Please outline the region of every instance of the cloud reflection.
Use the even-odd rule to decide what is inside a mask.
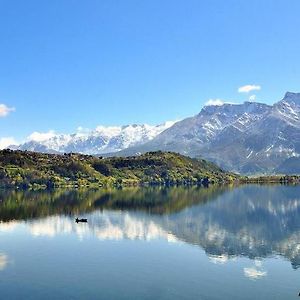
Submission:
[[[32,221],[26,224],[27,230],[34,236],[41,236],[54,237],[60,234],[76,234],[81,240],[88,235],[93,235],[102,240],[120,240],[124,239],[135,240],[144,240],[149,241],[155,239],[163,239],[169,242],[174,242],[178,241],[176,237],[163,229],[151,220],[144,218],[139,219],[127,213],[111,212],[95,212],[88,216],[88,223],[82,224],[76,224],[72,218],[57,216],[49,217],[40,220]]]
[[[17,221],[11,221],[9,222],[0,222],[0,231],[3,232],[10,232],[16,229],[16,227],[21,223]]]
[[[209,258],[210,261],[215,264],[224,264],[228,262],[229,258],[229,256],[227,255],[220,255],[218,256],[214,255],[210,255]]]
[[[57,196],[41,193],[33,193],[9,194],[0,206],[0,220],[6,220],[6,224],[0,222],[0,232],[23,231],[28,232],[35,237],[44,236],[51,238],[61,234],[77,236],[81,240],[87,237],[93,236],[101,240],[144,240],[163,239],[169,242],[184,243],[200,246],[210,258],[211,263],[224,264],[228,261],[241,256],[251,259],[268,257],[275,254],[286,257],[295,269],[300,268],[300,249],[299,245],[300,237],[300,201],[299,197],[300,187],[287,187],[283,186],[269,187],[244,186],[230,191],[207,189],[142,189],[105,191],[73,192]],[[250,278],[266,276],[263,271],[256,264],[253,268],[245,268],[245,274]],[[73,215],[88,218],[88,224],[75,224]],[[21,200],[15,205],[15,197]]]
[[[244,275],[249,278],[254,280],[259,279],[267,275],[267,272],[265,271],[259,270],[253,267],[251,268],[244,268]]]
[[[260,260],[256,260],[255,259],[254,264],[256,266],[248,268],[244,268],[244,275],[248,278],[254,280],[260,279],[263,277],[267,276],[267,272],[264,270],[263,269],[262,261]]]
[[[4,270],[6,267],[8,263],[8,256],[5,254],[0,252],[0,271]]]

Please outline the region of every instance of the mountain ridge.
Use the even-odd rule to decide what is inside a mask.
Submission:
[[[288,174],[297,173],[299,168],[296,164],[295,168],[289,163],[289,169],[283,165],[292,157],[300,157],[300,93],[287,92],[283,99],[271,105],[255,102],[245,102],[241,104],[226,103],[222,105],[214,105],[204,106],[199,114],[178,122],[164,131],[152,140],[142,145],[121,151],[116,155],[130,155],[134,153],[140,153],[157,150],[168,151],[175,151],[193,157],[201,157],[211,161],[230,171],[246,174],[277,173],[280,169],[285,169]]]
[[[63,152],[77,152],[85,154],[93,154],[108,156],[126,156],[135,155],[151,151],[171,151],[192,157],[197,157],[209,160],[219,165],[226,170],[244,174],[254,174],[277,173],[284,169],[287,174],[299,173],[300,141],[300,93],[286,92],[283,99],[271,105],[263,103],[247,101],[243,103],[226,103],[215,105],[205,105],[197,115],[175,122],[167,122],[161,125],[154,126],[146,125],[129,125],[121,127],[108,127],[113,133],[109,138],[106,127],[98,127],[95,131],[88,134],[81,134],[55,136],[50,139],[41,142],[37,141],[30,141],[12,149],[54,153]],[[56,145],[60,143],[64,145],[60,147]]]
[[[30,135],[27,141],[19,145],[12,145],[7,148],[14,150],[24,150],[47,153],[72,153],[70,152],[85,154],[101,154],[109,152],[116,152],[126,148],[134,146],[140,143],[144,143],[152,139],[161,132],[175,123],[171,121],[168,121],[162,124],[156,125],[140,124],[142,125],[135,124],[119,126],[99,126],[94,130],[80,130],[75,133],[69,134],[58,134],[51,132],[45,134],[36,132]]]

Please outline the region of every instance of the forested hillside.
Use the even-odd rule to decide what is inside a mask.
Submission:
[[[24,151],[1,150],[0,153],[0,187],[37,188],[48,188],[68,186],[113,186],[150,184],[157,185],[190,185],[194,184],[203,185],[231,182],[237,179],[237,175],[223,171],[215,165],[204,160],[191,159],[182,155],[170,152],[151,152],[138,156],[105,158],[71,153],[62,155],[54,154],[47,154]]]

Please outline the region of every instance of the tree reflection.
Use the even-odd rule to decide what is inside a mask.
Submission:
[[[114,189],[101,189],[93,190],[89,189],[69,190],[59,189],[51,191],[2,191],[0,195],[0,221],[33,219],[57,214],[70,215],[77,215],[90,212],[96,209],[141,210],[158,214],[167,214],[179,211],[190,205],[205,203],[213,199],[228,189],[228,187],[217,187],[207,188],[193,187],[189,188],[185,187],[169,188],[157,187],[139,188]]]
[[[300,186],[257,186],[253,185],[234,188],[230,187],[194,188],[135,188],[107,190],[56,190],[51,192],[9,191],[1,192],[0,217],[2,221],[1,228],[14,228],[19,220],[32,220],[26,223],[32,234],[54,236],[59,233],[76,233],[82,237],[91,234],[101,239],[146,239],[161,238],[171,241],[180,241],[200,246],[215,263],[225,263],[230,259],[237,256],[245,256],[255,260],[274,255],[281,255],[289,259],[295,269],[300,266]],[[264,276],[264,271],[258,268],[244,270],[247,277]],[[74,220],[74,216],[83,215],[88,219],[88,224],[79,224],[84,226],[78,227]]]

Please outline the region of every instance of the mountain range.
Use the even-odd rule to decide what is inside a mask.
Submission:
[[[203,107],[198,115],[175,122],[167,122],[159,126],[141,125],[129,125],[121,127],[99,127],[95,131],[83,134],[78,133],[70,135],[56,135],[42,141],[31,140],[18,146],[17,149],[44,152],[78,152],[88,154],[103,154],[107,153],[111,155],[124,156],[133,155],[157,150],[178,152],[185,155],[207,159],[227,170],[245,174],[272,173],[300,173],[300,93],[287,92],[282,100],[271,105],[255,102],[245,102],[241,104],[226,103],[218,105],[208,105]]]
[[[153,126],[145,124],[141,125],[133,124],[134,125],[116,126],[111,126],[107,127],[103,126],[99,126],[94,130],[79,130],[78,132],[71,134],[58,134],[51,132],[45,134],[36,132],[30,135],[27,141],[19,145],[12,145],[8,148],[15,150],[24,150],[47,153],[78,153],[95,155],[93,154],[113,153],[127,148],[146,143],[166,129],[174,124],[174,122],[170,121],[159,125]]]
[[[254,102],[246,102],[242,104],[226,104],[205,106],[196,116],[179,121],[145,144],[121,151],[118,155],[129,155],[136,153],[156,150],[175,151],[193,157],[201,157],[211,161],[228,170],[245,174],[272,173],[300,173],[300,93],[287,92],[282,100],[272,105]]]

